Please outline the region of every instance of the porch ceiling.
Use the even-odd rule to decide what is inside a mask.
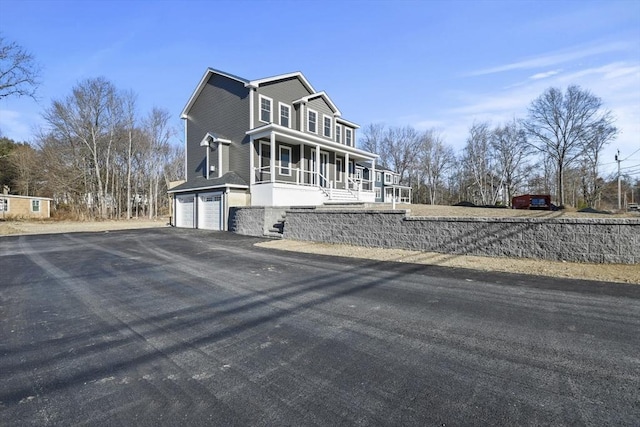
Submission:
[[[326,140],[322,138],[295,130],[274,124],[269,124],[247,131],[246,134],[251,136],[255,139],[269,139],[272,133],[275,134],[277,141],[293,145],[303,145],[314,146],[318,145],[323,149],[346,154],[347,152],[352,159],[360,159],[372,161],[380,157],[376,154],[352,147]]]

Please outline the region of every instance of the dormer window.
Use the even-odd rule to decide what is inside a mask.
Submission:
[[[328,138],[331,138],[332,121],[330,117],[324,116],[323,117],[323,135]]]
[[[272,99],[260,95],[260,121],[270,123],[273,121],[272,116]]]
[[[313,133],[317,133],[317,112],[312,110],[308,110],[308,126],[307,128],[309,132]]]
[[[348,128],[345,128],[345,145],[350,146],[352,146],[352,130]]]

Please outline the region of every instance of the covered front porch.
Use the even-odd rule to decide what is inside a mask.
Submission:
[[[251,198],[251,205],[274,206],[317,206],[329,202],[375,202],[375,196],[373,178],[376,173],[370,173],[365,177],[357,166],[357,162],[369,162],[375,171],[376,155],[368,152],[300,132],[274,124],[270,124],[247,132],[250,138]]]

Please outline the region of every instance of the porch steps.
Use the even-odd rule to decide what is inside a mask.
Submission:
[[[270,218],[267,223],[269,228],[264,232],[265,237],[275,238],[278,239],[282,239],[284,230],[284,226],[286,214],[283,210],[275,217]]]
[[[322,189],[324,194],[325,201],[324,204],[330,204],[337,203],[341,204],[348,203],[360,203],[356,196],[350,191],[346,189]]]

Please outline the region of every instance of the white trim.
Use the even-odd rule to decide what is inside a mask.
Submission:
[[[309,108],[307,108],[306,122],[307,126],[307,130],[309,133],[318,134],[318,112]],[[315,131],[311,131],[310,128],[310,116],[311,112],[315,114]]]
[[[256,154],[255,145],[255,141],[253,137],[254,136],[250,136],[249,142],[250,146],[250,169],[249,167],[250,173],[250,177],[249,184],[252,185],[255,183],[255,174],[254,170],[255,160],[255,152]]]
[[[323,127],[322,136],[326,137],[331,139],[333,134],[333,120],[331,116],[327,116],[326,114],[323,114],[323,118],[322,127]],[[325,132],[326,129],[325,122],[328,118],[329,122],[329,133],[328,136]]]
[[[284,145],[280,145],[279,148],[279,160],[278,158],[279,164],[279,174],[283,176],[291,176],[292,162],[292,148],[289,146]],[[284,150],[288,151],[289,161],[288,160],[288,164],[285,168],[282,163],[282,154],[283,150]],[[283,168],[287,169],[288,173],[283,173]]]
[[[218,164],[216,167],[216,174],[219,179],[222,175],[223,154],[222,152],[223,148],[223,143],[219,142],[218,142],[217,146],[218,156]]]
[[[260,122],[267,123],[273,123],[273,110],[274,104],[273,99],[268,97],[261,94],[259,94],[258,113],[258,118]],[[269,101],[269,121],[267,121],[263,120],[262,113],[262,103],[263,99]]]
[[[188,154],[187,156],[188,150],[187,144],[188,140],[187,129],[188,121],[185,116],[185,118],[183,118],[184,122],[184,149],[185,147],[184,156],[184,179],[187,179],[187,175],[188,167],[187,162]]]
[[[384,183],[385,185],[394,183],[393,182],[393,179],[391,174],[386,172],[384,174]]]
[[[199,191],[204,190],[213,190],[221,188],[247,189],[250,187],[248,185],[230,184],[221,184],[217,185],[191,188],[179,190],[172,190],[166,191],[169,193],[179,195],[183,193],[190,193]]]
[[[336,118],[336,121],[353,128],[356,129],[360,128],[360,126],[354,123],[339,117],[340,118]]]
[[[39,198],[35,198],[30,201],[30,211],[33,213],[41,213],[41,201]],[[35,202],[36,204],[37,202],[38,210],[34,210],[33,207]]]
[[[324,99],[326,103],[333,112],[334,116],[340,117],[341,113],[333,102],[324,91],[314,93],[293,101],[293,104],[302,103],[306,103],[313,99],[320,97]]]
[[[249,90],[249,118],[250,122],[249,125],[249,129],[253,129],[255,126],[254,115],[255,115],[254,111],[254,107],[255,101],[254,100],[255,94],[256,92],[254,88],[250,87]]]
[[[210,78],[214,74],[216,74],[244,84],[246,88],[248,84],[249,84],[247,80],[232,75],[221,71],[208,68],[205,72],[198,85],[192,94],[184,108],[181,114],[180,118],[185,119],[188,117],[187,113],[191,108],[202,91]]]
[[[335,125],[334,136],[335,134],[335,142],[342,144],[342,140],[343,132],[342,133],[343,126],[337,123]]]
[[[286,103],[278,102],[278,116],[279,118],[278,123],[279,125],[284,127],[291,128],[292,126],[292,114],[291,116],[292,107]],[[282,124],[282,107],[286,107],[288,111],[288,125],[286,126]]]
[[[296,77],[300,79],[302,83],[305,87],[310,93],[315,93],[315,90],[307,80],[301,72],[295,72],[254,80],[245,83],[245,87],[257,87],[264,83],[268,83],[274,81],[287,79],[292,77]]]

